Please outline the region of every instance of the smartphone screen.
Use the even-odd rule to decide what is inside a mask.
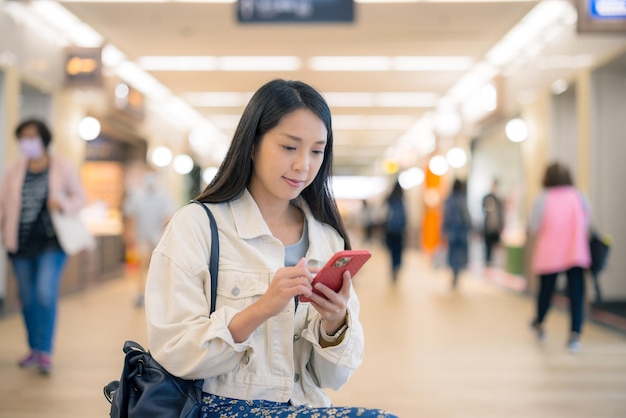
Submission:
[[[343,273],[348,270],[353,278],[360,269],[371,256],[370,250],[345,250],[335,253],[316,275],[313,281],[313,286],[319,282],[324,284],[336,292],[340,290],[343,282]],[[306,302],[310,300],[303,296],[299,296],[300,302]],[[314,288],[313,292],[324,297],[326,297]]]

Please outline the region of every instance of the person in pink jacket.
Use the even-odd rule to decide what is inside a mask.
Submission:
[[[28,119],[19,124],[15,131],[22,157],[9,165],[3,179],[0,197],[0,231],[4,248],[8,254],[17,283],[18,292],[30,350],[18,363],[20,367],[27,368],[37,367],[42,374],[49,374],[52,366],[51,357],[56,317],[59,286],[67,256],[60,244],[50,214],[57,211],[76,215],[86,199],[79,175],[69,163],[49,153],[48,149],[52,136],[47,126],[40,120]]]
[[[590,219],[590,206],[588,200],[573,184],[569,169],[561,163],[554,162],[547,167],[543,181],[544,190],[535,201],[529,222],[529,231],[537,237],[532,257],[532,272],[540,277],[540,286],[537,298],[537,315],[531,324],[541,341],[545,338],[543,322],[550,308],[558,274],[565,273],[567,277],[567,289],[570,302],[571,328],[567,345],[570,352],[577,352],[580,348],[579,342],[584,315],[584,296],[585,292],[584,271],[590,264],[590,253],[588,240]]]

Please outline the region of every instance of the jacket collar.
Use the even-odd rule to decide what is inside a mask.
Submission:
[[[262,216],[259,208],[249,191],[246,188],[239,198],[229,202],[230,209],[238,236],[244,240],[257,238],[263,236],[273,236]],[[291,202],[303,211],[307,221],[309,241],[309,248],[307,252],[307,257],[309,260],[320,261],[328,258],[328,254],[332,254],[332,248],[325,232],[325,228],[331,228],[327,225],[323,224],[315,219],[308,205],[303,198],[299,197]]]

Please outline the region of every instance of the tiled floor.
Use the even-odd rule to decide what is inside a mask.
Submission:
[[[407,251],[399,282],[394,286],[390,285],[387,254],[383,248],[374,246],[374,257],[354,280],[361,299],[363,324],[366,332],[366,355],[364,363],[347,385],[338,392],[329,392],[335,403],[386,408],[402,417],[455,418],[626,418],[626,335],[589,322],[585,326],[581,352],[573,356],[564,349],[569,319],[563,310],[553,310],[547,320],[548,339],[544,344],[536,343],[528,326],[533,310],[533,301],[528,297],[470,273],[465,273],[457,290],[450,290],[448,272],[443,269],[434,270],[425,256],[413,250]],[[0,418],[64,417],[99,418],[108,417],[108,405],[102,394],[103,385],[119,377],[123,358],[122,347],[124,340],[133,339],[145,345],[144,314],[133,307],[133,284],[128,278],[118,278],[83,293],[63,297],[60,309],[54,373],[49,377],[42,377],[30,370],[21,370],[14,363],[24,352],[24,333],[19,315],[10,315],[0,320]]]

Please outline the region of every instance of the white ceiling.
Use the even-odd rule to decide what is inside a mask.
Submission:
[[[484,60],[485,53],[494,45],[536,5],[537,1],[437,2],[389,3],[355,3],[355,22],[349,24],[239,24],[236,19],[235,3],[143,2],[138,3],[59,1],[62,5],[98,32],[133,60],[147,56],[298,56],[305,63],[312,56],[457,56],[470,57],[477,62]],[[466,71],[394,71],[328,72],[312,71],[304,64],[301,70],[284,72],[242,71],[154,71],[150,73],[175,94],[182,97],[195,92],[252,92],[265,82],[274,78],[298,79],[308,82],[324,93],[343,92],[403,92],[430,93],[442,98]],[[426,112],[435,109],[431,107],[332,107],[335,124],[336,174],[370,174],[376,171],[387,148],[392,145]],[[552,46],[551,54],[606,54],[626,44],[624,34],[605,38],[579,36],[575,32],[568,35],[561,46]],[[522,67],[509,69],[510,84],[507,88],[515,95],[546,86],[572,69],[542,70],[530,61]],[[230,136],[243,107],[195,107],[199,112]],[[352,116],[365,122],[360,129],[341,129]]]

